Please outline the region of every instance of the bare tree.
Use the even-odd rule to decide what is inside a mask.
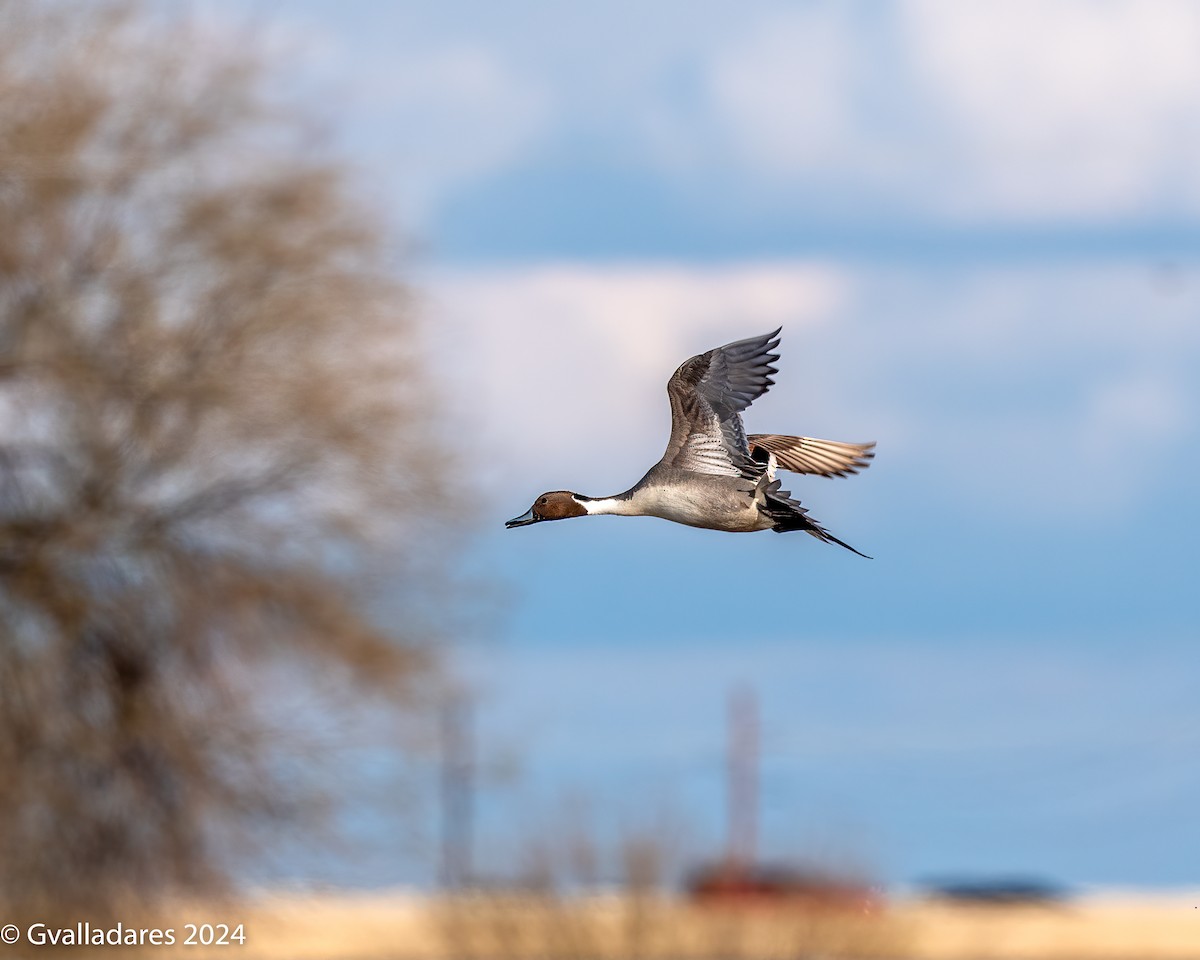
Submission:
[[[381,227],[353,195],[345,169],[324,156],[303,113],[280,107],[259,58],[242,43],[129,3],[0,0],[0,827],[0,901],[100,909],[129,897],[203,888],[225,879],[224,848],[235,831],[290,815],[299,799],[275,776],[261,703],[268,669],[281,663],[388,691],[422,673],[444,602],[447,451],[426,421],[431,399],[414,346],[411,314]],[[367,616],[358,590],[388,551],[390,608],[403,616],[384,630]]]

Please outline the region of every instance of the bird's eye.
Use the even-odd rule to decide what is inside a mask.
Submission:
[[[538,505],[545,505],[547,502],[547,498],[543,497],[538,500]]]

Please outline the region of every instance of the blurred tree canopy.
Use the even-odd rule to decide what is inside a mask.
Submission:
[[[449,459],[429,421],[430,388],[416,352],[412,316],[382,227],[354,195],[348,171],[319,148],[314,121],[272,97],[274,78],[246,38],[182,22],[133,3],[0,0],[0,771],[0,902],[92,908],[223,883],[231,837],[291,814],[300,800],[277,775],[261,703],[272,687],[262,676],[281,661],[391,694],[425,671],[448,587],[447,499],[437,487]],[[387,560],[389,600],[405,619],[382,630],[364,614],[360,587]]]

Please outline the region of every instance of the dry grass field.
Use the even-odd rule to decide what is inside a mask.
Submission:
[[[276,895],[234,907],[181,909],[180,915],[196,921],[243,921],[247,942],[240,946],[130,950],[130,956],[240,957],[244,960],[483,960],[618,958],[720,960],[818,957],[907,958],[918,960],[957,960],[1133,958],[1140,960],[1200,958],[1200,896],[1095,896],[1052,906],[973,906],[921,901],[896,901],[868,912],[834,912],[764,904],[731,908],[703,908],[673,899],[592,896],[567,900],[517,895],[478,895],[453,899],[432,899],[399,892]]]

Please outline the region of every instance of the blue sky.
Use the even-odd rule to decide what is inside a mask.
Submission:
[[[765,729],[763,847],[784,856],[844,847],[894,885],[944,871],[1034,873],[1077,885],[1199,885],[1200,657],[1196,652],[1197,431],[1200,381],[1200,8],[1185,1],[961,3],[372,3],[368,2],[211,3],[213,22],[255,12],[276,55],[312,85],[375,199],[417,245],[409,267],[458,437],[475,462],[461,490],[486,498],[478,557],[501,577],[510,602],[500,634],[459,655],[478,692],[484,754],[515,759],[514,774],[484,785],[480,859],[499,872],[516,858],[514,835],[577,794],[628,820],[662,803],[684,811],[696,855],[720,849],[724,696],[738,682],[759,689]],[[879,442],[877,462],[860,478],[795,480],[791,488],[834,533],[877,558],[870,562],[802,536],[729,536],[652,521],[608,518],[506,531],[500,526],[546,488],[605,495],[627,488],[660,455],[670,423],[663,384],[688,355],[783,324],[779,382],[746,416],[749,429]],[[407,855],[358,861],[338,878],[366,884],[428,878],[420,842]]]

